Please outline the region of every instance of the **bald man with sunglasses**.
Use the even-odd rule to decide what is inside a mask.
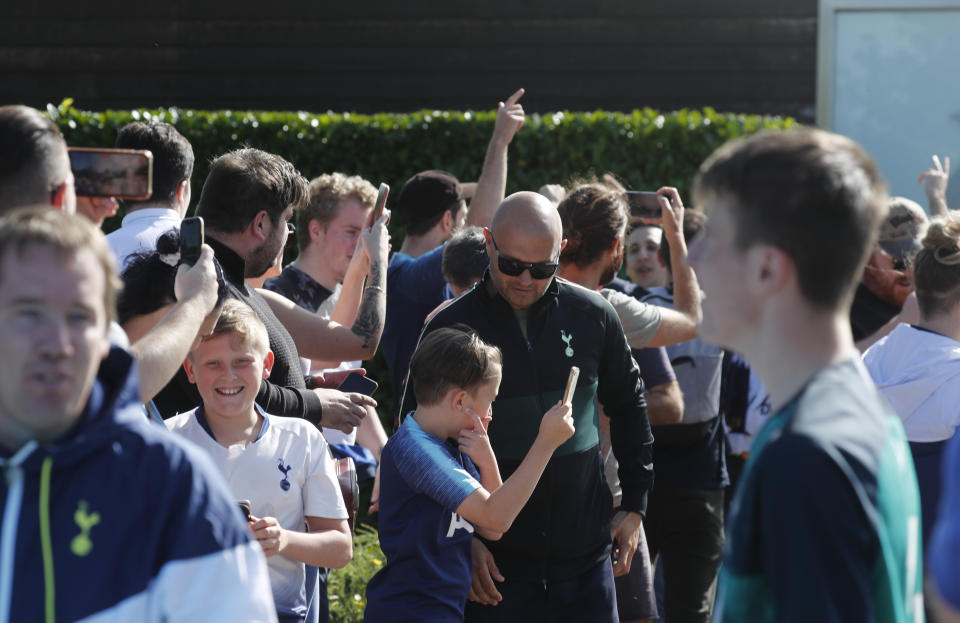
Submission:
[[[652,441],[640,377],[618,318],[610,304],[597,293],[555,277],[563,244],[561,220],[554,205],[538,193],[520,192],[505,198],[485,233],[490,268],[476,287],[441,311],[425,326],[423,334],[461,322],[473,328],[484,341],[499,346],[503,355],[503,378],[487,432],[504,478],[515,470],[535,439],[544,407],[554,404],[563,393],[571,366],[578,366],[581,374],[572,400],[576,434],[556,451],[530,500],[501,541],[474,543],[474,579],[465,620],[469,623],[495,621],[618,621],[613,577],[629,571],[649,490],[653,484]],[[600,459],[597,420],[597,402],[602,402],[611,420],[612,448],[619,461],[623,495],[621,509],[611,518],[612,502]],[[404,394],[402,414],[416,407],[411,390]]]

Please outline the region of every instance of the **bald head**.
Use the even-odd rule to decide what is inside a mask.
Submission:
[[[29,205],[55,205],[64,200],[59,196],[69,189],[71,200],[61,207],[67,211],[73,211],[72,189],[72,178],[66,144],[57,127],[46,115],[35,109],[20,105],[0,106],[0,213],[13,208]]]
[[[530,237],[544,237],[549,236],[556,244],[560,241],[562,234],[562,222],[555,206],[551,201],[539,193],[525,191],[515,193],[507,197],[499,206],[491,222],[491,229],[496,237],[503,232],[508,231],[522,233]]]
[[[555,273],[561,248],[562,224],[555,206],[544,196],[531,192],[520,192],[507,197],[498,208],[493,218],[487,238],[487,251],[490,258],[490,274],[494,286],[513,309],[518,310],[528,309],[544,295]]]

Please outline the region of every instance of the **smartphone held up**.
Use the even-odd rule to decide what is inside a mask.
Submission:
[[[91,197],[112,197],[118,199],[145,200],[151,198],[152,192],[153,154],[148,150],[83,148],[71,147],[68,151],[77,195]]]
[[[379,187],[378,196],[368,223],[368,228],[371,228],[382,216],[390,189],[389,185],[385,183],[381,183]]]
[[[662,215],[662,204],[659,198],[663,197],[670,200],[665,196],[653,191],[635,191],[629,190],[626,194],[632,220],[647,219],[660,219]]]
[[[181,221],[180,232],[180,262],[192,267],[199,259],[204,241],[204,222],[202,217],[195,216],[186,218]]]

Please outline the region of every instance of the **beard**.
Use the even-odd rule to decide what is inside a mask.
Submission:
[[[600,276],[600,285],[605,286],[610,283],[621,269],[624,259],[624,249],[623,245],[618,245],[618,250],[616,255],[612,259],[610,264]]]
[[[273,266],[282,250],[282,246],[279,250],[269,240],[262,245],[256,248],[245,260],[245,278],[259,278]]]

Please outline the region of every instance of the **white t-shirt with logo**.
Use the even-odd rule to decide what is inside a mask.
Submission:
[[[302,419],[274,416],[257,409],[265,418],[257,441],[245,446],[239,445],[224,447],[215,440],[198,409],[177,416],[164,422],[170,430],[198,445],[212,458],[237,500],[250,500],[253,515],[257,517],[275,517],[283,528],[304,532],[306,516],[339,519],[347,519],[348,515],[340,490],[333,461],[325,440],[315,426]],[[306,612],[304,581],[305,565],[277,554],[267,559],[274,599],[278,612],[302,615]]]

